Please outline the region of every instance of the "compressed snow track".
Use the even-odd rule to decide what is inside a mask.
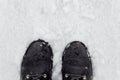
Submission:
[[[120,48],[120,13],[120,5],[119,7],[120,1],[118,0],[0,0],[0,80],[20,80],[20,66],[22,58],[28,46],[33,40],[42,39],[49,42],[52,47],[54,54],[53,80],[62,80],[61,75],[61,57],[64,49],[67,44],[72,41],[77,40],[81,41],[86,44],[89,50],[93,63],[94,73],[93,80],[119,80],[120,78]]]

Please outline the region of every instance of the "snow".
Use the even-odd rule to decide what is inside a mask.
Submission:
[[[91,56],[92,57],[94,72],[93,80],[119,80],[120,78],[120,44],[120,5],[119,7],[120,1],[118,0],[0,0],[0,80],[20,80],[20,66],[22,58],[28,46],[33,40],[42,39],[49,42],[52,47],[54,54],[54,59],[53,76],[53,80],[62,80],[61,75],[61,59],[62,53],[65,47],[68,43],[72,41],[77,40],[84,42],[88,48]]]

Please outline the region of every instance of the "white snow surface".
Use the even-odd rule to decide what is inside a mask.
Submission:
[[[61,75],[61,59],[62,53],[65,47],[68,43],[72,41],[77,40],[84,42],[87,47],[88,47],[91,57],[92,57],[94,73],[93,80],[120,80],[120,4],[120,0],[0,0],[0,80],[20,80],[20,67],[22,59],[23,56],[29,44],[33,41],[38,39],[42,39],[46,41],[48,41],[52,48],[54,53],[53,76],[52,75],[53,80],[62,80]]]

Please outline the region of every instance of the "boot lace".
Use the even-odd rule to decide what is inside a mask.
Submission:
[[[77,75],[69,74],[65,74],[65,78],[68,80],[87,80],[87,79],[86,75],[81,76],[83,75]]]
[[[30,75],[32,74],[28,75],[30,74],[26,75],[25,80],[46,80],[47,79],[47,75],[46,74],[40,75]]]

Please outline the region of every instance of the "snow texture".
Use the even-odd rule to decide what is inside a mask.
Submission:
[[[65,47],[68,43],[72,41],[77,40],[84,42],[88,48],[91,56],[92,57],[94,72],[93,80],[120,80],[120,25],[120,0],[0,0],[0,80],[20,80],[20,66],[22,58],[28,46],[33,40],[42,39],[49,42],[52,47],[54,54],[54,60],[53,77],[52,75],[53,80],[62,80],[61,75],[61,59],[62,53]]]

